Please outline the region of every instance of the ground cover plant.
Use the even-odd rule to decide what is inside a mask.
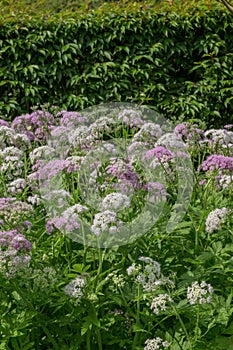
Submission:
[[[203,123],[186,122],[170,126],[165,131],[159,115],[153,114],[153,120],[149,119],[145,108],[125,105],[120,109],[115,104],[113,109],[95,109],[79,113],[60,110],[56,107],[36,109],[29,114],[19,116],[10,123],[0,119],[0,271],[1,349],[145,349],[232,349],[233,338],[232,275],[233,267],[232,250],[233,126],[229,124],[220,129],[207,129]],[[124,229],[131,222],[136,222],[131,231]],[[136,219],[142,215],[145,227]],[[183,202],[177,205],[180,196]],[[181,217],[179,209],[184,207]],[[146,204],[149,209],[143,213]],[[168,230],[168,222],[173,223]]]

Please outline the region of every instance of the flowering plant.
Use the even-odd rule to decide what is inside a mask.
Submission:
[[[222,347],[232,333],[232,198],[233,142],[229,142],[232,136],[230,127],[209,132],[191,123],[183,123],[167,130],[168,135],[164,135],[164,126],[147,119],[145,109],[127,108],[116,108],[104,113],[82,113],[61,111],[51,115],[40,110],[17,118],[11,123],[0,122],[0,281],[2,325],[0,331],[4,349],[130,349],[215,350]]]

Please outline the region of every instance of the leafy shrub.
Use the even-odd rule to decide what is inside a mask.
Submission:
[[[148,104],[168,118],[189,119],[201,118],[209,124],[221,125],[232,118],[232,45],[231,31],[233,18],[217,4],[211,7],[206,1],[200,1],[196,8],[165,5],[159,10],[139,5],[135,8],[131,4],[127,10],[116,5],[110,13],[106,8],[85,14],[67,13],[51,16],[36,17],[29,15],[2,18],[0,37],[0,56],[1,62],[0,79],[0,91],[2,98],[0,104],[0,115],[8,120],[20,114],[28,112],[32,106],[46,102],[70,110],[82,109],[88,106],[111,101],[133,102]]]

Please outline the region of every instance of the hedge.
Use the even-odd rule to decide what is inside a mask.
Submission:
[[[132,102],[147,104],[170,119],[202,119],[208,125],[220,126],[233,121],[233,43],[232,18],[231,14],[219,7],[209,8],[204,6],[201,11],[195,11],[182,13],[171,11],[155,11],[149,8],[142,8],[138,10],[99,13],[93,12],[84,15],[80,14],[37,19],[27,16],[0,21],[0,117],[9,120],[20,114],[28,113],[32,106],[48,103],[69,110],[80,110],[89,106],[112,101]]]

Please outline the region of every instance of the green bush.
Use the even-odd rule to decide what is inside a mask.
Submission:
[[[94,11],[84,14],[61,14],[54,16],[36,18],[26,15],[2,18],[0,34],[0,116],[6,119],[11,119],[18,115],[29,112],[31,107],[49,102],[52,105],[57,105],[68,110],[77,110],[104,102],[117,101],[142,103],[152,107],[169,119],[190,119],[201,118],[209,125],[222,125],[232,120],[233,98],[233,63],[232,16],[219,5],[209,8],[203,5],[191,10],[172,9],[167,4],[167,10],[156,11],[144,6],[126,10],[116,8],[112,12]]]

